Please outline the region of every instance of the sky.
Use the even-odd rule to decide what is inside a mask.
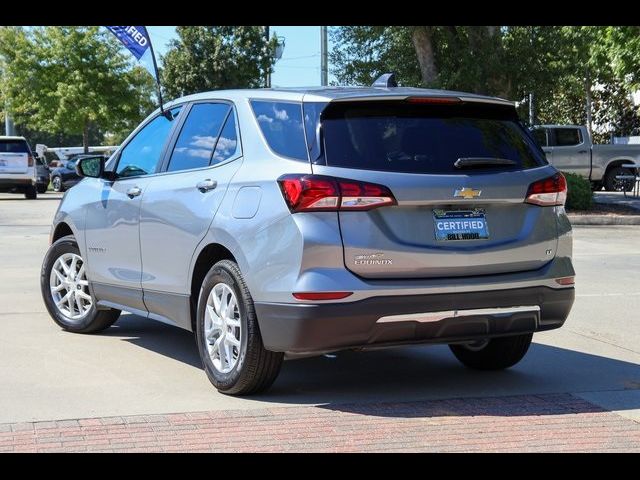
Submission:
[[[285,46],[282,58],[276,62],[271,80],[272,86],[276,87],[317,86],[321,84],[320,57],[320,26],[270,26],[271,35],[284,36]],[[157,55],[159,56],[166,53],[169,40],[176,38],[175,26],[148,26],[147,28]],[[334,79],[333,75],[329,74],[329,83]],[[328,47],[331,49],[331,42]]]

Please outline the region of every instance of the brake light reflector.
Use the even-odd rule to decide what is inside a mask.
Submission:
[[[564,206],[567,195],[567,185],[565,177],[560,172],[550,177],[532,183],[529,187],[525,201],[527,203],[543,206]]]
[[[30,167],[34,166],[34,160],[33,156],[29,155],[28,156],[28,167]]]
[[[570,277],[566,277],[556,278],[555,281],[560,285],[565,285],[563,286],[570,285],[574,285],[575,283],[575,277],[573,276],[568,276]]]
[[[353,294],[353,292],[298,292],[292,294],[296,299],[303,300],[336,300],[345,298]]]
[[[391,191],[386,187],[381,185],[353,180],[317,175],[302,175],[293,174],[282,176],[277,180],[289,209],[294,213],[308,211],[335,211],[368,210],[382,206],[393,205],[397,203]]]

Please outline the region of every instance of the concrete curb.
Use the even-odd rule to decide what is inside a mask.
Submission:
[[[640,225],[640,215],[628,215],[624,216],[620,215],[573,215],[569,214],[568,217],[572,225],[576,226],[601,225]]]

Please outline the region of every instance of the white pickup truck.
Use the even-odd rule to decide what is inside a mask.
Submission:
[[[604,186],[605,190],[610,191],[620,190],[626,184],[616,181],[616,176],[625,175],[633,175],[634,171],[624,167],[627,165],[640,163],[640,145],[593,144],[587,128],[583,126],[567,125],[539,125],[532,128],[533,135],[544,151],[548,161],[561,171],[578,174],[590,180],[594,189],[599,190]]]
[[[27,199],[37,199],[37,179],[36,162],[28,143],[24,137],[18,137],[0,136],[0,192],[10,192],[23,193]]]

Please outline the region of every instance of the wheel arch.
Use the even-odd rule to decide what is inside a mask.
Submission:
[[[607,163],[607,164],[603,178],[605,178],[611,169],[616,167],[623,166],[627,164],[633,164],[635,163],[633,159],[629,158],[616,158]]]
[[[193,265],[191,276],[190,295],[190,311],[192,332],[196,332],[196,312],[200,289],[206,275],[214,264],[222,260],[230,260],[237,263],[236,257],[227,247],[219,243],[209,243],[201,249]]]

